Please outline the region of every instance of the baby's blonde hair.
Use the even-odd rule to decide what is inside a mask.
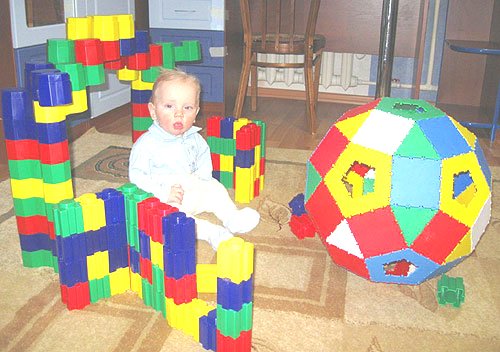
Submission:
[[[201,90],[201,84],[198,78],[195,76],[179,69],[164,69],[162,68],[159,75],[156,79],[153,85],[152,91],[152,95],[150,100],[153,104],[157,97],[158,91],[159,86],[161,82],[183,81],[183,82],[193,84],[197,92],[197,103],[199,103],[199,98]]]

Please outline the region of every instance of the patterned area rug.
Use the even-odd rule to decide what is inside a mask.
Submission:
[[[256,229],[244,237],[255,244],[255,272],[253,350],[262,352],[299,351],[500,351],[500,245],[498,239],[500,227],[500,210],[496,193],[493,200],[493,218],[475,252],[463,262],[450,271],[449,276],[463,276],[466,288],[465,303],[458,309],[437,304],[436,296],[437,278],[416,286],[408,286],[372,283],[335,265],[318,238],[297,240],[288,227],[290,212],[286,205],[292,197],[304,189],[306,169],[305,164],[310,152],[269,148],[267,154],[265,191],[248,205],[260,211],[262,220]],[[135,293],[128,293],[101,300],[80,311],[68,311],[60,301],[58,276],[49,268],[30,269],[22,267],[15,219],[13,215],[9,181],[0,183],[0,192],[5,193],[5,201],[0,204],[1,237],[0,248],[4,254],[0,259],[0,346],[6,350],[29,351],[109,351],[203,351],[202,347],[191,338],[168,326],[160,314],[145,306]],[[99,191],[106,187],[117,187],[127,181],[126,174],[130,142],[93,131],[77,140],[73,146],[75,195]],[[208,244],[201,241],[197,243],[198,263],[215,263],[215,254]],[[500,180],[500,169],[493,168],[495,190]],[[204,294],[201,298],[213,302],[216,295]]]

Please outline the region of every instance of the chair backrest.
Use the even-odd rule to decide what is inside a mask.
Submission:
[[[251,43],[254,36],[258,35],[268,40],[262,40],[262,45],[260,50],[264,51],[279,52],[293,52],[297,50],[303,50],[304,45],[308,47],[312,46],[320,4],[320,0],[309,0],[309,7],[307,7],[308,1],[300,0],[240,0],[243,27],[246,42]]]

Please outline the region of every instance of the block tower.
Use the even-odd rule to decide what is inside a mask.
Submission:
[[[235,188],[235,200],[244,203],[249,203],[254,197],[258,196],[264,185],[265,157],[265,146],[266,124],[260,121],[251,121],[245,118],[235,119],[231,117],[224,118],[217,116],[213,116],[207,120],[207,141],[211,150],[212,163],[213,167],[213,177],[217,179],[227,188]]]

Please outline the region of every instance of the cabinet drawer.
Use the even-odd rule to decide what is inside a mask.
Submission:
[[[202,86],[201,99],[202,102],[215,102],[219,103],[224,101],[224,90],[223,86],[224,80],[224,75],[223,68],[210,67],[187,65],[178,65],[179,68],[198,77]]]
[[[157,28],[171,28],[192,29],[223,30],[223,16],[223,1],[215,0],[149,0],[149,9],[150,27]]]
[[[201,62],[190,64],[192,66],[204,66],[223,67],[224,61],[224,56],[212,56],[210,52],[210,48],[224,48],[224,32],[219,31],[184,30],[151,28],[150,33],[151,39],[153,43],[160,42],[174,42],[175,45],[179,45],[181,41],[188,40],[196,40],[200,42],[202,59]]]

